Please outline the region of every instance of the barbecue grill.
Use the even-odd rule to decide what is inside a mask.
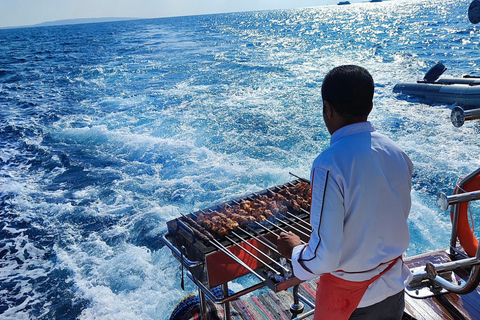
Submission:
[[[302,313],[303,306],[298,299],[305,300],[298,292],[298,286],[301,281],[293,276],[290,261],[281,256],[276,247],[277,236],[282,232],[294,232],[305,243],[309,241],[311,230],[309,220],[310,186],[307,180],[299,178],[284,184],[279,185],[182,216],[167,222],[168,232],[162,239],[182,265],[182,288],[184,283],[184,272],[199,288],[202,314],[205,314],[205,295],[216,303],[224,303],[225,318],[229,318],[229,301],[265,286],[276,292],[294,287],[294,302],[291,309],[293,313]],[[235,294],[228,296],[228,282],[247,275],[258,278],[258,283]],[[210,289],[220,285],[223,287],[224,297],[220,300],[211,294]],[[222,229],[218,221],[229,221],[226,225],[229,229]],[[231,222],[233,217],[238,218],[241,223]],[[231,212],[245,214],[241,218]],[[248,215],[255,216],[246,221]],[[213,224],[207,217],[212,217]]]

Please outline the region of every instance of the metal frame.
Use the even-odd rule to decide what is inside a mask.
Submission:
[[[228,296],[228,283],[222,284],[222,298],[218,298],[214,296],[207,286],[193,276],[190,271],[186,271],[187,277],[198,287],[198,291],[200,302],[200,311],[202,319],[207,320],[206,315],[207,306],[206,301],[207,298],[216,304],[222,304],[224,312],[224,320],[231,320],[230,307],[230,302],[239,298],[249,293],[257,290],[267,285],[265,281],[260,282],[234,294]],[[314,313],[312,310],[300,316],[296,317],[294,316],[304,311],[304,307],[302,302],[306,304],[313,309],[315,304],[306,298],[298,292],[299,284],[293,285],[293,300],[294,300],[290,309],[292,313],[292,319],[300,320]],[[189,268],[199,266],[204,263],[200,261],[190,261],[187,256],[179,250],[167,239],[166,235],[162,236],[162,240],[180,262],[182,266],[182,283],[183,281],[183,267],[185,266]]]
[[[226,320],[231,319],[230,308],[229,302],[237,299],[249,293],[257,290],[268,285],[266,281],[262,281],[232,295],[228,295],[228,283],[222,284],[222,292],[223,296],[221,299],[214,296],[207,286],[199,280],[194,277],[191,272],[187,270],[185,274],[197,286],[200,302],[200,307],[201,319],[207,320],[206,316],[207,307],[206,300],[208,299],[217,304],[223,304],[224,318]],[[314,303],[299,293],[299,286],[301,282],[297,281],[295,285],[293,285],[293,302],[290,309],[292,313],[292,319],[300,320],[305,318],[312,314],[314,310]],[[168,240],[166,235],[162,236],[162,240],[172,252],[175,257],[179,260],[182,266],[182,284],[184,281],[184,267],[190,268],[202,265],[205,262],[197,261],[193,261],[189,260],[185,253],[178,249]],[[298,315],[304,311],[304,303],[313,309],[306,313]]]
[[[223,304],[225,319],[230,319],[230,309],[229,302],[251,292],[259,289],[265,286],[266,282],[260,282],[232,295],[228,295],[228,284],[223,284],[222,287],[223,298],[220,299],[214,296],[211,292],[202,282],[197,280],[188,270],[185,275],[197,286],[199,290],[200,308],[202,319],[206,319],[206,298],[207,298],[217,304]],[[186,266],[190,268],[199,266],[204,263],[200,261],[191,261],[167,239],[166,235],[162,236],[162,240],[172,252],[177,259],[179,259],[182,266]],[[183,273],[182,278],[183,280]]]
[[[446,293],[467,294],[476,289],[480,282],[480,246],[478,246],[475,257],[468,257],[457,248],[458,223],[460,214],[460,208],[459,204],[462,203],[480,199],[480,191],[475,191],[471,192],[461,193],[450,196],[446,196],[441,193],[438,198],[438,203],[441,209],[446,210],[449,206],[453,205],[453,214],[452,229],[449,254],[457,260],[441,264],[435,264],[429,263],[424,267],[412,268],[413,280],[407,288],[407,290],[411,296],[419,298],[425,298]],[[458,269],[467,269],[470,268],[470,272],[467,280],[455,280],[451,273]],[[462,179],[456,187],[461,190],[465,184],[475,177],[480,174],[480,168],[479,168]],[[444,278],[451,277],[456,283]]]
[[[304,311],[303,302],[313,308],[314,304],[298,293],[300,280],[294,277],[277,283],[268,278],[267,274],[257,273],[257,267],[251,267],[231,252],[211,234],[196,223],[197,213],[204,213],[210,211],[217,210],[219,205],[199,211],[186,216],[182,214],[182,218],[175,219],[176,223],[174,228],[183,230],[182,236],[189,236],[193,239],[200,238],[235,261],[260,281],[237,293],[229,295],[228,282],[220,284],[222,288],[222,298],[216,298],[209,289],[211,282],[205,282],[197,277],[195,268],[205,268],[207,261],[196,257],[197,262],[190,260],[183,245],[181,249],[176,247],[170,238],[169,234],[162,236],[162,240],[181,264],[181,284],[184,289],[184,273],[197,287],[200,300],[200,310],[202,319],[206,318],[207,305],[206,300],[210,300],[216,304],[223,304],[225,319],[230,319],[230,302],[246,294],[266,286],[277,292],[293,287],[293,303],[290,309],[293,318]],[[283,270],[287,273],[291,272],[282,263],[278,262],[258,248],[248,242],[243,235],[239,234],[235,231],[231,231],[225,237],[232,245],[238,247],[257,261],[263,266],[279,276],[283,274],[278,270]],[[302,224],[309,224],[300,217],[287,211],[283,214],[288,222],[284,222],[276,217],[272,217],[280,224],[265,220],[265,222],[275,226],[276,230],[287,232],[287,228],[292,229],[299,233],[301,237],[306,238],[310,236],[300,229],[307,231],[311,230]],[[267,233],[262,234],[246,225],[247,230],[239,226],[238,230],[255,239],[271,250],[275,254],[281,256],[276,247],[266,236],[274,232],[262,224],[255,222],[262,231],[266,229]],[[253,193],[242,198],[232,200],[223,204],[227,206],[236,205],[243,199],[252,200],[270,192],[275,193],[270,188],[258,193]],[[295,186],[297,183],[309,181],[292,174],[298,179],[294,182],[288,182],[280,186],[272,187],[282,189]],[[241,246],[244,242],[254,250],[253,253]],[[307,211],[301,210],[302,217]],[[300,219],[295,222],[293,218]],[[257,256],[257,252],[262,255]],[[269,265],[273,262],[273,267]],[[283,222],[285,226],[281,227]],[[265,260],[261,259],[265,256]],[[232,237],[237,237],[237,240]]]
[[[222,304],[224,311],[224,316],[225,320],[231,319],[229,302],[237,299],[244,295],[259,289],[265,286],[265,283],[261,282],[255,285],[253,285],[243,290],[231,295],[228,295],[228,283],[222,284],[222,289],[223,297],[219,298],[215,297],[207,287],[203,283],[199,281],[189,272],[187,272],[188,278],[198,287],[200,300],[201,301],[200,308],[202,319],[208,320],[206,317],[206,298],[207,298],[216,304]]]

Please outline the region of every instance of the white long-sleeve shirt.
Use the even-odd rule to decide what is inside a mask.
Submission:
[[[328,273],[349,281],[362,281],[370,279],[385,269],[388,264],[381,264],[394,259],[405,252],[409,244],[409,233],[407,221],[411,205],[410,195],[413,166],[407,155],[390,139],[374,130],[370,122],[362,122],[343,127],[335,132],[331,138],[330,147],[323,151],[314,161],[311,175],[312,197],[311,214],[312,234],[308,244],[295,247],[292,256],[293,269],[296,277],[303,280],[313,279],[324,273]],[[409,270],[400,259],[395,266],[370,285],[358,307],[365,307],[376,303],[403,290],[412,277]]]

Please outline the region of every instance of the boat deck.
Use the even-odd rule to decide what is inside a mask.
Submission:
[[[405,312],[411,316],[411,319],[425,320],[448,319],[474,319],[480,319],[480,286],[472,292],[464,295],[459,295],[451,293],[425,299],[416,299],[406,295],[406,307]],[[412,257],[404,260],[410,268],[424,266],[427,261],[434,263],[447,262],[450,260],[446,251],[438,251],[434,252]],[[464,279],[469,275],[456,273]]]
[[[403,320],[423,320],[452,319],[456,320],[465,319],[480,319],[480,286],[477,290],[465,295],[447,294],[425,299],[418,299],[410,297],[406,293],[406,306]],[[231,319],[246,320],[257,320],[261,319],[274,320],[290,320],[292,316],[290,311],[290,307],[293,301],[293,296],[290,289],[282,292],[276,293],[271,292],[260,295],[247,297],[239,299],[230,303],[231,315]],[[438,251],[404,259],[406,263],[410,268],[422,266],[428,261],[435,263],[445,262],[450,261],[446,251]],[[307,281],[300,285],[300,293],[309,300],[314,301],[316,285],[316,281]],[[223,312],[222,308],[208,301],[209,319],[223,319]],[[311,309],[305,306],[305,313]],[[304,319],[313,319],[312,315]]]

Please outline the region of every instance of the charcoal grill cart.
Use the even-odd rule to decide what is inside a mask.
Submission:
[[[292,287],[294,296],[291,309],[294,315],[303,312],[303,302],[313,308],[313,303],[298,293],[298,285],[302,282],[292,275],[291,263],[277,252],[276,240],[280,232],[292,232],[298,235],[305,244],[310,237],[311,229],[309,212],[310,200],[310,185],[308,181],[300,178],[284,184],[279,185],[201,210],[179,217],[167,222],[168,233],[161,238],[181,264],[182,274],[181,284],[183,288],[185,274],[198,287],[201,313],[204,318],[206,314],[206,297],[223,306],[225,318],[230,320],[230,309],[229,302],[251,292],[266,286],[276,293]],[[229,294],[228,283],[245,275],[250,275],[259,281],[235,294]],[[211,293],[210,289],[221,285],[223,297],[218,298]]]

